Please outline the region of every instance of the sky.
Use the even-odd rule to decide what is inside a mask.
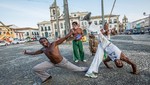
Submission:
[[[49,21],[50,19],[50,15],[49,8],[52,4],[54,0],[0,0],[0,21],[7,25],[13,24],[19,27],[37,27],[37,23],[44,21]],[[130,22],[149,16],[145,16],[144,17],[143,12],[146,12],[146,14],[150,14],[150,0],[116,0],[116,3],[113,11],[112,14],[119,15],[120,15],[119,20],[123,20],[122,19],[125,14],[126,16],[127,17],[129,22]],[[91,16],[101,16],[101,0],[68,0],[69,12],[69,13],[74,12],[90,12],[92,13]],[[104,14],[110,14],[114,1],[115,0],[103,0],[104,2]],[[63,11],[63,0],[57,0],[57,4],[60,8],[62,14]]]

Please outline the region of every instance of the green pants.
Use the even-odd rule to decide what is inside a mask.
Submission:
[[[106,57],[108,56],[106,51],[104,49],[104,59],[108,58]],[[110,42],[112,41],[110,40],[109,40]]]
[[[74,52],[73,60],[76,61],[74,60],[79,60],[79,58],[82,62],[84,59],[84,53],[83,48],[82,41],[78,40],[80,41],[73,40],[73,54]]]
[[[105,50],[104,52],[104,59],[108,58],[107,57],[107,54]]]

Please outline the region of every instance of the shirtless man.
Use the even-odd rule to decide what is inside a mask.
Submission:
[[[89,47],[90,51],[92,54],[92,56],[94,56],[96,52],[98,45],[99,42],[98,41],[94,35],[95,34],[90,34],[89,37]]]
[[[123,67],[123,65],[122,61],[123,61],[129,64],[129,66],[130,64],[132,68],[132,72],[130,73],[135,74],[139,74],[137,72],[137,68],[136,64],[135,64],[131,61],[130,60],[118,47],[111,42],[110,41],[107,37],[104,37],[104,36],[100,31],[99,36],[101,45],[104,50],[108,56],[104,61],[103,59],[103,61],[107,68],[112,68],[106,63],[112,60],[113,62],[114,60],[115,65],[119,68]]]
[[[104,31],[103,29],[102,33],[108,40],[110,40],[110,33],[111,33],[108,27],[108,23],[106,22],[104,25]]]
[[[111,60],[115,62],[116,66],[121,68],[122,66],[123,68],[123,64],[122,61],[124,61],[130,65],[131,65],[132,69],[132,72],[130,73],[137,74],[137,68],[136,64],[135,64],[129,60],[121,50],[115,45],[111,42],[103,35],[101,31],[99,31],[99,27],[96,27],[96,25],[94,30],[93,28],[94,26],[91,26],[93,25],[95,24],[89,25],[92,27],[90,27],[87,29],[93,32],[97,32],[98,34],[99,44],[94,58],[91,64],[91,65],[85,75],[85,76],[93,78],[98,78],[96,77],[98,76],[93,73],[98,73],[98,70],[99,66],[103,59],[104,52],[105,50],[108,56],[104,61],[103,61],[105,65],[109,68],[112,68],[108,66],[107,62],[109,62]]]
[[[84,58],[84,54],[82,42],[81,40],[83,35],[83,31],[82,30],[79,26],[77,22],[73,22],[72,24],[74,32],[73,34],[74,38],[73,43],[73,54],[74,52],[73,60],[76,62],[80,61],[78,60],[81,59],[81,61],[86,62],[86,60]]]
[[[39,40],[40,44],[44,47],[39,50],[34,52],[27,52],[25,49],[24,54],[33,55],[41,54],[43,53],[48,57],[49,61],[45,61],[37,65],[33,68],[34,72],[41,78],[42,82],[43,83],[52,78],[47,72],[45,72],[47,69],[55,67],[59,67],[68,69],[72,71],[85,71],[89,68],[85,67],[79,67],[75,65],[70,62],[65,58],[62,56],[61,56],[58,46],[59,45],[69,37],[72,35],[73,31],[72,29],[65,37],[61,38],[58,40],[50,43],[46,38],[40,38]]]

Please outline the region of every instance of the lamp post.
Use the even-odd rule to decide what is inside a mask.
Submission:
[[[58,35],[57,37],[56,35],[56,38],[61,37],[59,25],[59,21],[58,12],[57,2],[58,1],[54,0],[55,6],[56,16],[55,14],[56,20],[56,24]]]
[[[70,24],[69,11],[68,4],[68,0],[63,0],[64,6],[64,14],[65,24],[65,28],[66,32],[65,30],[65,35],[68,34],[70,27],[71,29]]]
[[[146,14],[146,12],[144,12],[143,15],[145,16],[149,16],[149,22],[148,26],[150,27],[150,14]]]
[[[101,6],[102,18],[102,28],[104,28],[105,21],[104,18],[104,9],[103,0],[101,0]]]

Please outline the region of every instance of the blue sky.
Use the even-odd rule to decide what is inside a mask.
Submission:
[[[50,15],[49,8],[50,6],[53,2],[53,0],[0,0],[0,21],[4,22],[6,24],[15,24],[16,26],[23,27],[37,27],[37,23],[43,21],[50,20]],[[150,14],[150,0],[117,0],[116,3],[114,10],[113,9],[113,14],[120,15],[120,20],[122,19],[125,14],[128,18],[130,22],[131,22],[138,19],[146,17],[146,16],[143,15],[143,12],[145,12],[148,14]],[[81,11],[79,12],[85,11],[92,12],[92,16],[99,15],[101,15],[101,0],[68,0],[69,8],[69,13],[74,12]],[[114,0],[104,0],[104,10],[105,14],[110,14],[110,13],[113,3]],[[57,4],[60,8],[62,14],[63,8],[63,0],[57,0]]]

